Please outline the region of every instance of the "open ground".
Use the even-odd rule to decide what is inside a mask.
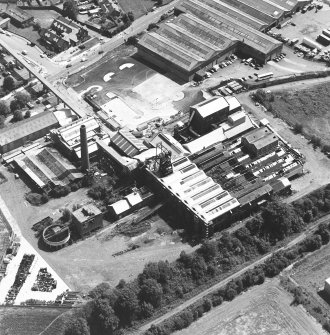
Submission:
[[[275,99],[272,103],[274,110],[279,117],[287,122],[292,126],[299,122],[303,127],[303,131],[309,138],[314,135],[320,138],[324,144],[330,143],[330,126],[329,122],[330,114],[329,108],[330,104],[330,82],[326,82],[319,85],[302,89],[294,89],[282,91],[276,90],[274,93]]]
[[[122,52],[115,51],[103,61],[72,76],[66,81],[67,85],[73,86],[78,93],[86,92],[91,86],[98,86],[102,88],[97,93],[95,100],[100,106],[110,102],[109,93],[116,94],[134,111],[136,115],[130,119],[128,115],[122,115],[118,109],[113,112],[120,119],[125,119],[125,123],[130,125],[133,128],[139,124],[155,117],[160,117],[166,119],[182,110],[186,110],[188,106],[202,100],[201,95],[197,91],[191,92],[186,92],[186,89],[189,84],[181,85],[172,80],[163,73],[160,73],[135,58],[130,56],[137,50],[131,48],[125,50],[125,57]],[[104,81],[104,75],[109,74],[110,80]],[[124,64],[130,64],[131,67],[127,67],[120,69]]]
[[[0,193],[11,213],[16,220],[24,236],[38,251],[41,255],[71,289],[87,291],[96,285],[104,281],[109,282],[112,286],[117,285],[120,279],[130,280],[143,270],[144,265],[150,261],[168,260],[172,261],[178,258],[182,250],[189,252],[195,249],[189,245],[183,243],[178,235],[172,234],[172,230],[164,220],[157,215],[149,219],[151,228],[141,236],[129,238],[120,235],[110,238],[108,229],[89,238],[54,252],[47,252],[38,248],[38,242],[31,228],[33,224],[48,216],[56,218],[60,215],[59,210],[66,207],[71,210],[74,204],[83,204],[92,200],[88,198],[86,189],[80,189],[63,198],[50,200],[47,204],[38,207],[32,206],[25,200],[24,195],[31,190],[20,180],[16,180],[12,174],[2,167],[0,171],[4,174],[8,181],[0,185]],[[134,244],[140,247],[116,257],[111,256],[115,253],[128,248]]]
[[[280,29],[273,28],[273,31],[281,33],[285,37],[290,39],[299,38],[301,43],[303,37],[308,37],[315,41],[318,35],[322,33],[322,30],[328,27],[329,23],[330,7],[328,4],[324,4],[323,9],[318,11],[317,10],[317,14],[314,9],[305,13],[299,12],[293,16],[292,22],[294,22],[295,26],[289,24],[284,27]],[[330,47],[327,47],[323,49],[330,49]]]
[[[253,287],[252,289],[242,294],[232,302],[225,302],[220,306],[213,309],[200,319],[184,330],[174,333],[178,335],[242,335],[275,334],[288,335],[296,334],[303,335],[317,335],[326,334],[318,323],[311,317],[306,312],[301,306],[295,307],[291,305],[293,297],[289,294],[280,286],[278,278],[266,281],[263,285]]]

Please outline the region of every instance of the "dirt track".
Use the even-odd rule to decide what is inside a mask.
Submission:
[[[311,317],[306,312],[301,306],[295,307],[290,305],[293,298],[279,286],[279,279],[272,279],[260,286],[256,286],[247,292],[241,295],[232,302],[226,302],[216,308],[194,323],[187,329],[174,333],[178,335],[243,335],[272,334],[291,335],[295,334],[300,335],[317,335],[326,334],[318,323]]]

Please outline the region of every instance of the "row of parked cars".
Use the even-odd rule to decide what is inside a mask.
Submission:
[[[286,57],[286,53],[283,53],[282,51],[282,53],[273,59],[273,61],[278,62],[284,58]]]
[[[237,58],[237,56],[233,54],[229,56],[228,59],[218,64],[216,64],[210,69],[206,72],[204,77],[206,78],[210,78],[212,74],[216,72],[221,68],[221,69],[226,67],[232,64]]]

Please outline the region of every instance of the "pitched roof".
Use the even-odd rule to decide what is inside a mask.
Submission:
[[[138,139],[127,130],[119,130],[111,139],[111,143],[116,147],[126,154],[127,156],[132,157],[147,149],[147,148],[143,143],[142,141]]]
[[[0,136],[0,146],[3,146],[9,143],[11,143],[24,137],[37,132],[46,128],[53,126],[54,128],[58,126],[58,121],[52,112],[45,111],[29,118],[16,123],[5,128],[1,129]]]

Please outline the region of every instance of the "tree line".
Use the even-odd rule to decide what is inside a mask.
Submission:
[[[207,240],[203,242],[200,248],[193,253],[189,254],[182,252],[177,260],[171,263],[166,261],[152,262],[145,265],[144,269],[135,280],[127,283],[123,280],[113,289],[106,283],[100,284],[90,292],[91,300],[77,312],[76,318],[68,323],[68,330],[65,334],[117,335],[122,333],[123,329],[140,323],[171,304],[181,299],[187,298],[192,295],[203,285],[210,285],[226,277],[238,267],[267,253],[280,241],[288,236],[303,231],[308,223],[320,216],[330,211],[330,184],[324,188],[310,194],[302,199],[291,204],[286,204],[275,199],[262,208],[260,213],[251,218],[245,226],[230,234],[225,232],[218,240]],[[298,249],[277,253],[263,265],[251,270],[238,281],[232,282],[219,294],[204,305],[193,315],[186,316],[187,320],[177,322],[182,325],[186,325],[211,306],[224,300],[230,300],[245,289],[253,285],[262,283],[266,277],[271,277],[276,275],[300,254],[315,250],[324,244],[329,242],[329,227],[323,227],[317,233],[300,244]],[[82,324],[87,331],[83,333],[75,332],[71,329],[80,329],[76,323]],[[152,330],[154,334],[164,334],[155,330]]]

